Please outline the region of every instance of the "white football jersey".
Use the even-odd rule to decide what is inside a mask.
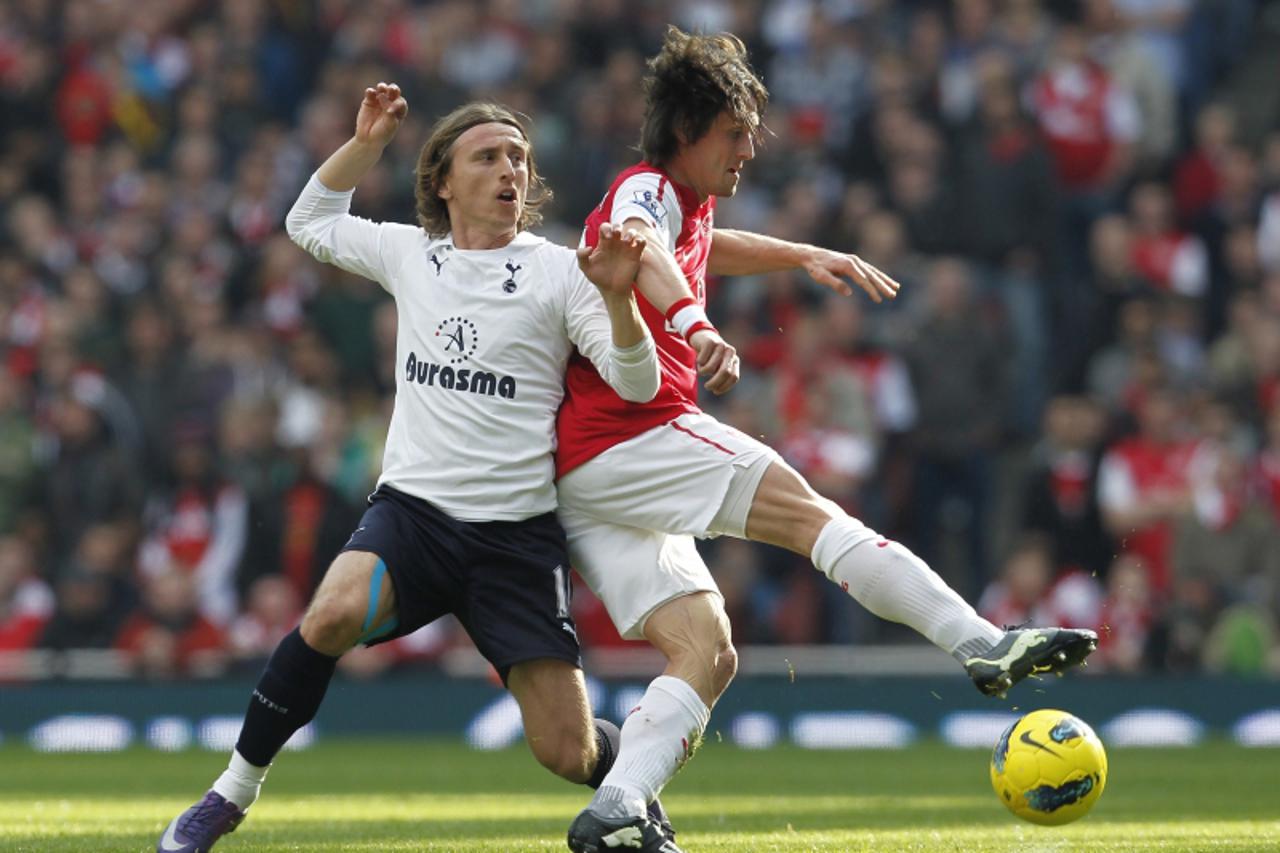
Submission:
[[[624,396],[648,399],[657,391],[658,367],[651,339],[623,352],[613,348],[610,322],[598,290],[580,273],[574,251],[524,231],[501,250],[456,249],[450,236],[430,237],[419,226],[373,222],[348,214],[352,192],[329,191],[313,176],[290,212],[286,228],[294,241],[320,260],[378,282],[395,298],[398,311],[396,397],[379,482],[428,501],[462,521],[518,520],[554,510],[553,460],[555,416],[563,397],[565,367],[575,345]]]

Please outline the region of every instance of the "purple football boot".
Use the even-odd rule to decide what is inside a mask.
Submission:
[[[209,790],[200,801],[183,812],[172,821],[157,844],[156,853],[207,853],[222,836],[235,830],[245,817],[245,812],[213,790]]]

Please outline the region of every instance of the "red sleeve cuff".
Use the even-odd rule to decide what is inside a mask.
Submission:
[[[693,306],[697,304],[692,297],[686,297],[677,301],[670,306],[665,313],[665,317],[668,321],[672,321],[673,317],[681,310],[686,307]]]
[[[699,320],[692,324],[685,333],[684,337],[688,341],[696,332],[705,330],[713,332],[717,331],[710,322]]]

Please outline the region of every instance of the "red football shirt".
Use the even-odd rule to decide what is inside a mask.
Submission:
[[[589,360],[576,351],[570,358],[566,379],[566,393],[558,417],[557,478],[613,446],[688,413],[698,412],[696,353],[637,290],[638,306],[655,342],[662,375],[661,386],[654,400],[642,404],[625,401],[603,381]],[[705,280],[712,239],[715,196],[700,203],[693,189],[673,182],[663,170],[643,162],[620,173],[601,202],[586,219],[583,244],[595,246],[600,226],[605,222],[622,223],[635,217],[645,221],[666,241],[699,304],[706,306]]]

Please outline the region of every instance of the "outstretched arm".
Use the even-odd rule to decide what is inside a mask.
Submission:
[[[393,285],[388,278],[384,245],[389,231],[408,226],[389,226],[351,216],[349,212],[352,193],[357,183],[378,160],[385,145],[391,140],[407,112],[407,104],[395,84],[380,83],[375,87],[366,89],[357,115],[355,135],[323,163],[304,188],[286,217],[286,230],[292,240],[317,259],[378,282],[390,291]]]
[[[709,272],[716,275],[750,275],[792,269],[803,269],[818,283],[844,295],[853,293],[846,278],[865,291],[876,303],[897,297],[900,284],[882,271],[853,254],[844,254],[808,244],[796,243],[750,232],[716,228],[714,232],[708,267]]]
[[[352,190],[366,173],[380,159],[383,149],[389,144],[408,112],[407,102],[396,84],[379,83],[374,87],[366,88],[357,116],[355,134],[320,166],[316,174],[319,181],[330,190],[341,192]]]

